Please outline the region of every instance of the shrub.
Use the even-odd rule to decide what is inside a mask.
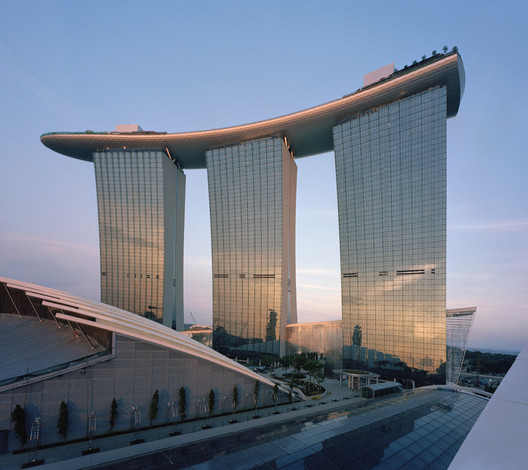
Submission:
[[[116,400],[117,399],[113,398],[110,409],[109,422],[110,426],[110,430],[113,430],[114,427],[118,417],[117,404]]]
[[[232,399],[233,409],[236,409],[239,403],[239,393],[237,385],[235,384],[233,388],[233,392]]]
[[[159,394],[158,390],[156,390],[153,395],[151,401],[149,408],[149,414],[150,426],[156,420],[158,412]]]
[[[186,414],[186,405],[187,407],[186,398],[186,392],[184,387],[182,386],[179,391],[179,414],[182,421],[185,420]]]
[[[208,400],[208,410],[210,415],[212,415],[214,411],[215,405],[215,393],[213,389],[211,389],[209,393]]]
[[[253,394],[254,394],[254,401],[256,407],[258,404],[258,400],[260,388],[260,382],[257,380],[255,383]]]
[[[27,442],[26,423],[25,424],[26,418],[26,414],[23,408],[18,404],[17,404],[11,414],[11,420],[14,424],[14,429],[15,435],[20,442],[22,446]]]
[[[62,401],[59,408],[59,417],[57,423],[58,433],[65,441],[67,437],[68,425],[68,408],[66,402]]]

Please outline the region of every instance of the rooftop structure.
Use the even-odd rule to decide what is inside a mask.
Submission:
[[[447,382],[457,384],[460,377],[460,373],[463,365],[467,344],[476,312],[477,307],[468,307],[470,308],[448,309],[446,313],[446,336],[447,358],[447,365],[446,378]]]
[[[499,468],[506,469],[520,469],[526,467],[526,424],[528,420],[528,346],[525,346],[520,353],[479,417],[450,466],[451,470],[481,469],[492,470]]]
[[[377,107],[412,95],[436,86],[444,86],[448,89],[447,100],[447,118],[455,116],[458,111],[465,84],[465,73],[460,56],[455,52],[447,54],[439,54],[396,72],[378,82],[331,102],[318,106],[283,116],[248,124],[218,129],[179,133],[152,132],[146,131],[130,133],[88,131],[84,133],[66,132],[52,132],[41,135],[41,140],[44,145],[61,154],[87,161],[93,161],[93,153],[98,150],[110,148],[167,149],[170,154],[183,169],[206,168],[205,154],[210,148],[269,137],[275,135],[285,137],[296,158],[319,154],[333,150],[332,128],[340,121]]]
[[[241,400],[246,395],[253,396],[255,383],[260,383],[261,403],[272,404],[271,393],[274,383],[208,347],[169,328],[121,309],[82,298],[57,290],[0,277],[0,354],[3,359],[0,380],[0,430],[11,430],[11,413],[17,404],[26,410],[28,427],[38,417],[43,427],[39,444],[51,444],[58,440],[56,425],[60,402],[66,402],[70,410],[69,439],[85,438],[88,418],[92,411],[98,415],[98,431],[103,434],[111,430],[107,418],[112,400],[116,399],[118,406],[118,418],[112,430],[130,430],[130,415],[132,408],[143,411],[145,420],[154,392],[158,391],[160,403],[160,422],[165,422],[167,403],[178,403],[181,386],[185,389],[186,397],[185,414],[188,419],[203,413],[211,389],[215,389],[218,411],[223,410],[225,395],[230,397],[236,384],[241,398],[240,409],[253,408],[253,400]],[[1,432],[0,437],[0,449],[15,449],[19,446],[12,432]],[[182,412],[173,408],[174,419],[182,420]]]

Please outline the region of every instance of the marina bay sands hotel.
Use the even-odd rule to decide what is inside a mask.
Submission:
[[[182,133],[148,132],[135,125],[117,126],[115,132],[54,132],[41,135],[42,144],[59,153],[94,163],[98,203],[102,302],[142,315],[177,330],[183,330],[183,242],[186,169],[206,169],[208,178],[212,247],[213,307],[213,348],[232,356],[243,353],[285,355],[288,328],[293,332],[297,325],[295,243],[296,159],[331,151],[335,152],[341,269],[342,317],[337,341],[346,367],[409,370],[445,379],[446,347],[446,119],[457,115],[465,81],[463,65],[457,50],[448,53],[435,55],[396,72],[392,64],[366,75],[363,87],[356,92],[326,104],[268,120],[228,128]],[[317,341],[315,324],[308,324],[303,331]]]

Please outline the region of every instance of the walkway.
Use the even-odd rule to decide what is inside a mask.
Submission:
[[[36,468],[42,469],[49,468],[65,469],[84,468],[147,453],[200,441],[271,423],[276,423],[297,417],[313,413],[315,407],[320,411],[333,409],[365,401],[345,387],[340,388],[338,379],[327,378],[322,384],[328,390],[327,395],[317,400],[278,405],[277,410],[281,414],[274,415],[274,406],[258,410],[259,419],[254,419],[255,410],[236,413],[237,424],[228,424],[233,417],[231,414],[207,419],[207,424],[212,425],[212,429],[203,430],[202,426],[206,423],[205,419],[191,421],[173,426],[169,425],[140,432],[139,436],[134,432],[120,434],[115,436],[96,438],[93,446],[100,449],[100,453],[82,456],[82,452],[88,449],[88,441],[62,445],[37,451],[36,459],[44,459],[44,465]],[[19,469],[22,464],[30,462],[30,454],[27,452],[18,454],[6,454],[0,456],[0,468],[5,470],[12,469]],[[144,439],[145,443],[129,445],[137,437]],[[179,436],[169,437],[169,433],[174,430],[181,432]]]

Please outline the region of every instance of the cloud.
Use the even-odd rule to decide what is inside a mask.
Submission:
[[[99,250],[96,246],[67,241],[62,241],[53,239],[49,239],[33,235],[29,235],[21,233],[16,233],[4,232],[0,234],[0,243],[3,248],[3,253],[2,257],[9,257],[16,253],[18,258],[33,258],[35,252],[46,253],[52,255],[57,255],[61,253],[73,253],[99,256]]]
[[[81,296],[99,300],[99,251],[97,247],[73,242],[52,240],[37,236],[14,233],[0,233],[0,274],[4,276],[18,280],[25,281],[73,293]]]
[[[306,275],[318,275],[316,276],[326,275],[339,277],[339,272],[334,269],[312,268],[303,268],[299,269],[299,268],[296,270],[297,274]]]
[[[466,272],[458,272],[452,271],[454,272],[449,272],[449,282],[472,281],[488,281],[496,279],[496,276],[491,273],[483,272],[476,273]]]
[[[336,292],[340,292],[341,290],[340,288],[317,285],[301,284],[297,284],[297,289],[318,290],[322,290]]]
[[[316,216],[320,217],[322,216],[327,217],[331,217],[335,218],[336,222],[336,227],[337,225],[337,220],[338,214],[337,210],[333,209],[300,209],[302,210],[297,210],[297,216]]]
[[[524,231],[528,229],[528,218],[520,218],[518,219],[494,220],[475,223],[462,224],[448,225],[448,229],[459,230],[485,230],[518,231]]]
[[[184,263],[185,269],[200,270],[207,270],[208,274],[211,275],[211,270],[212,262],[210,257],[204,256],[194,255],[184,256]]]

